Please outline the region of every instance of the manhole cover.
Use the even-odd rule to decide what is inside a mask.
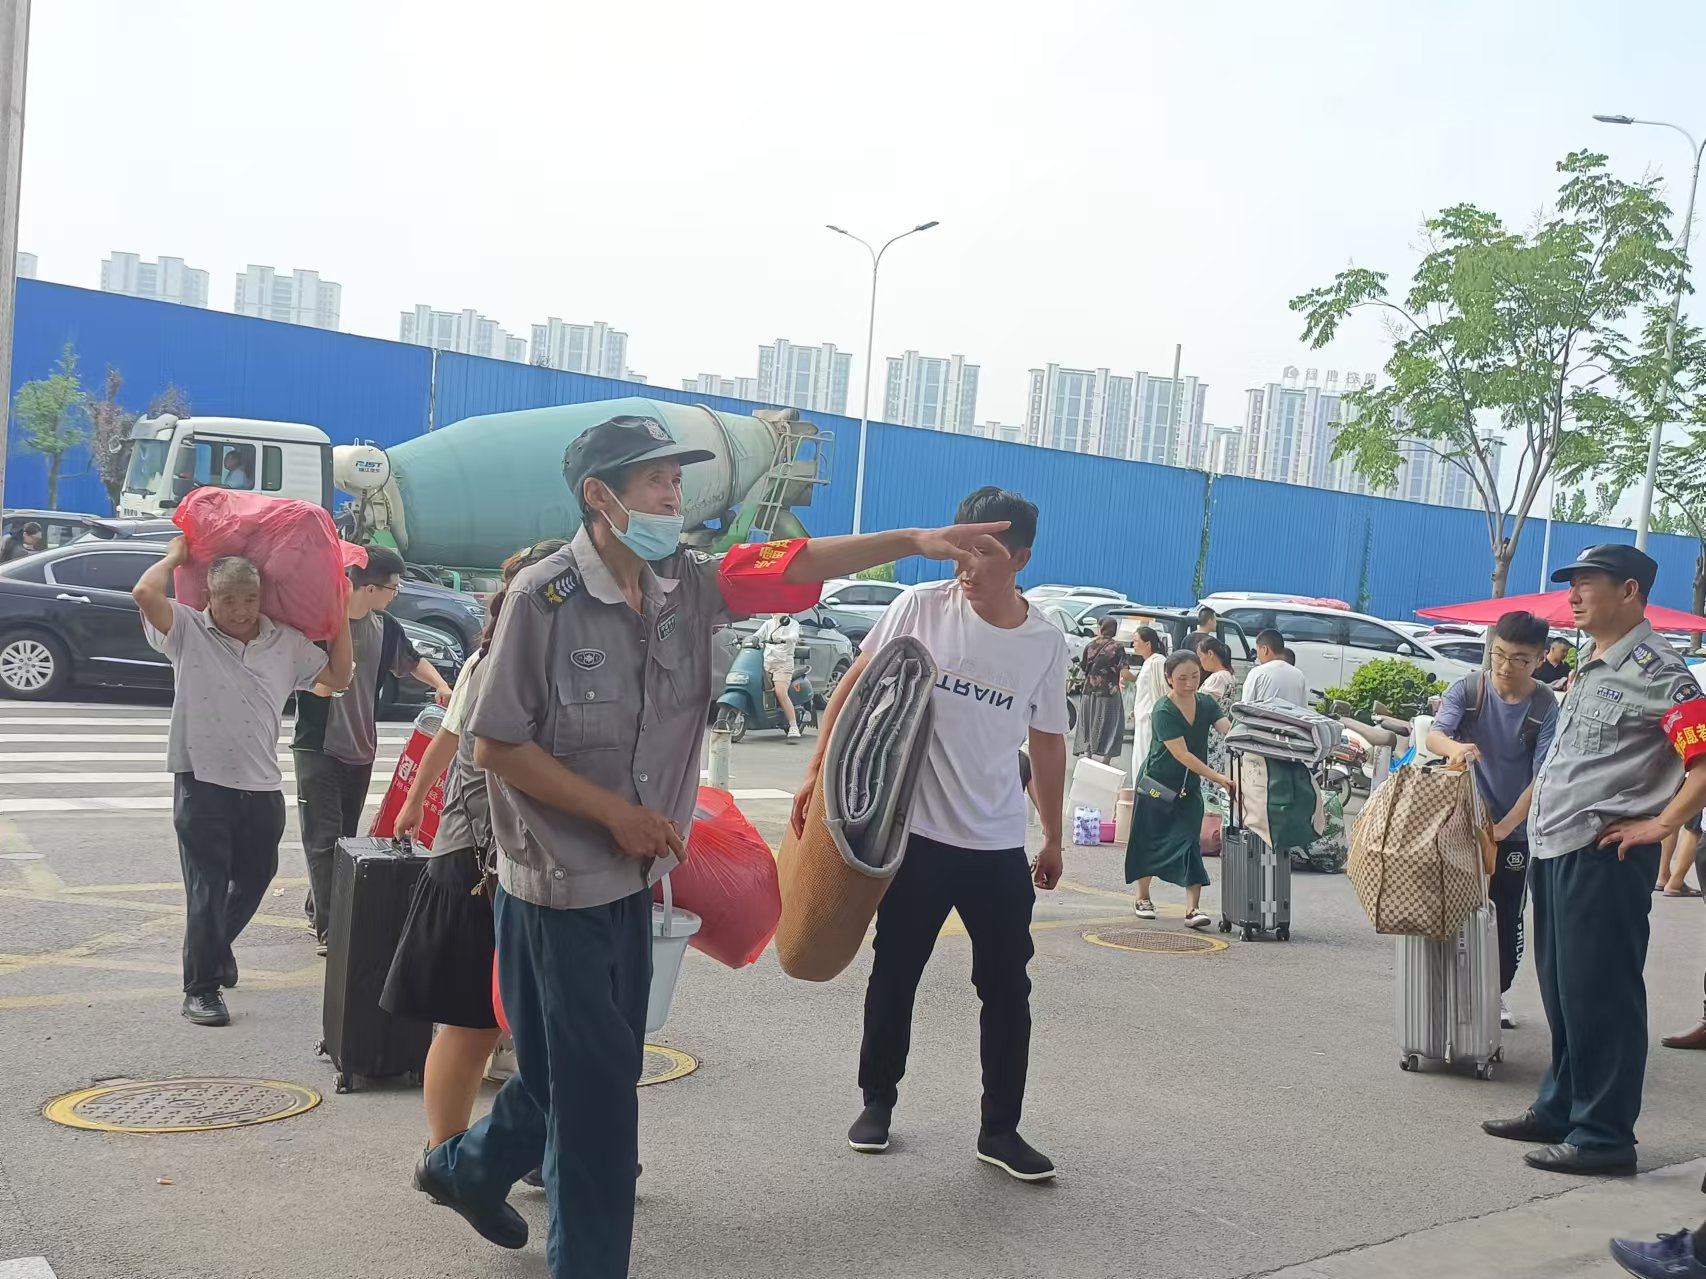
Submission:
[[[1172,931],[1134,927],[1115,927],[1084,933],[1084,940],[1096,945],[1122,950],[1166,954],[1201,954],[1214,953],[1228,948],[1228,942],[1192,932],[1181,933]]]
[[[133,1081],[95,1086],[55,1098],[43,1110],[49,1120],[74,1128],[111,1132],[154,1133],[201,1132],[267,1123],[301,1114],[321,1104],[320,1095],[300,1085],[264,1080],[224,1079],[182,1079],[159,1081]]]
[[[698,1062],[689,1055],[674,1049],[648,1043],[645,1047],[642,1077],[639,1082],[639,1087],[669,1082],[684,1077],[697,1069]]]

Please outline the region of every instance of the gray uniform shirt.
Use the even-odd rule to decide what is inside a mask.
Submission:
[[[174,667],[175,692],[168,738],[167,769],[174,773],[190,772],[200,781],[237,790],[267,792],[283,789],[277,757],[283,704],[292,692],[310,688],[327,663],[327,654],[296,629],[261,617],[258,638],[246,644],[219,631],[208,614],[173,600],[171,630],[162,634],[143,616],[142,623],[148,644],[168,658]]]
[[[1531,854],[1543,860],[1591,846],[1606,826],[1616,819],[1655,817],[1672,801],[1684,779],[1683,762],[1659,723],[1675,704],[1702,696],[1700,687],[1680,656],[1644,620],[1614,644],[1580,662],[1558,715],[1552,744],[1536,775],[1529,822]]]
[[[622,798],[673,819],[685,838],[692,818],[710,702],[711,629],[734,618],[721,596],[715,565],[685,550],[643,573],[644,613],[631,609],[584,529],[570,545],[519,574],[508,590],[470,727],[474,736],[515,744],[533,741],[572,771]],[[606,828],[539,802],[492,775],[490,782],[492,822],[503,888],[526,902],[557,909],[594,907],[632,895],[673,870],[675,859],[637,859],[622,855]]]

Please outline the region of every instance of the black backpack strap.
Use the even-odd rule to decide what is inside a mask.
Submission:
[[[1543,709],[1547,701],[1555,702],[1554,694],[1546,684],[1538,684],[1527,704],[1520,736],[1526,747],[1532,751],[1537,745],[1539,736],[1545,724]]]

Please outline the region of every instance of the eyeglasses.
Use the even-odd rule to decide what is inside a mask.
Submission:
[[[1528,669],[1536,665],[1537,658],[1528,654],[1513,654],[1505,653],[1495,650],[1491,657],[1492,664],[1496,666],[1504,666],[1516,669]]]

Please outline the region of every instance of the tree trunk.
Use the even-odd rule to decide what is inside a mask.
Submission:
[[[1506,593],[1511,560],[1515,548],[1512,542],[1506,541],[1495,554],[1491,582],[1491,598],[1503,598]]]
[[[49,456],[47,478],[47,506],[49,510],[57,510],[57,489],[62,458],[62,454],[54,454]]]

